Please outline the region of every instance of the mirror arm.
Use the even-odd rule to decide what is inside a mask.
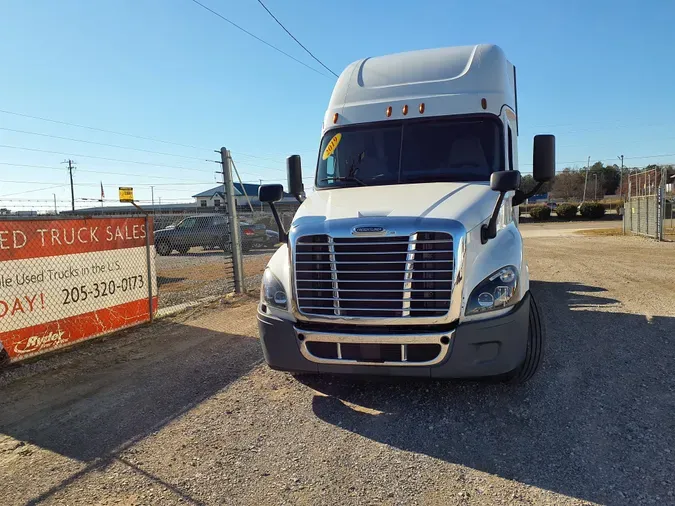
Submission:
[[[274,202],[268,202],[279,230],[279,241],[285,243],[287,242],[288,238],[288,234],[279,215]]]
[[[540,181],[530,192],[526,193],[519,190],[516,190],[515,194],[512,200],[512,205],[517,206],[523,203],[527,199],[535,195],[541,188],[545,183]]]
[[[505,192],[500,192],[499,196],[494,207],[492,215],[488,224],[482,225],[481,230],[481,244],[487,244],[488,240],[496,237],[497,232],[496,228],[499,211],[504,200]]]

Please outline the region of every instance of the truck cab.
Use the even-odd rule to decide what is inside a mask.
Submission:
[[[418,51],[363,59],[349,65],[339,77],[324,116],[313,193],[305,195],[298,155],[288,158],[289,189],[302,203],[286,231],[273,204],[283,196],[281,184],[260,187],[259,199],[272,205],[283,244],[271,259],[264,273],[257,316],[265,359],[271,368],[300,373],[339,373],[461,378],[490,376],[518,383],[528,380],[541,362],[543,337],[537,306],[529,289],[529,274],[518,224],[517,206],[529,196],[519,190],[516,71],[500,48],[491,44]],[[540,134],[534,138],[533,175],[539,186],[554,177],[554,137]]]

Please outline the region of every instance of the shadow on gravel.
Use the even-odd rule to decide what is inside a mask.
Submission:
[[[184,277],[175,277],[161,276],[157,276],[157,286],[160,287],[163,285],[185,281],[188,278]]]
[[[146,331],[141,338],[134,340],[132,335],[110,338],[118,340],[111,344],[110,340],[82,350],[70,350],[81,354],[73,359],[82,363],[71,363],[68,358],[63,366],[11,383],[0,390],[0,434],[5,434],[80,461],[89,461],[105,458],[156,431],[251,370],[260,361],[261,353],[257,339],[223,333],[183,324],[160,322],[137,332]],[[111,347],[101,352],[101,344]],[[51,357],[57,361],[66,356]]]
[[[611,311],[617,300],[601,297],[604,289],[574,283],[532,282],[532,290],[540,305],[548,336],[545,361],[537,375],[525,386],[496,385],[477,382],[446,382],[403,380],[352,380],[334,377],[302,378],[303,382],[326,395],[313,397],[313,411],[321,420],[373,440],[577,498],[611,504],[660,503],[675,502],[675,387],[675,318],[642,316]],[[368,408],[374,412],[354,409],[346,403]]]

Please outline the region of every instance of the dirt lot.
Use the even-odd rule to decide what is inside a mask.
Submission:
[[[299,381],[262,365],[251,299],[238,300],[85,345],[54,357],[5,372],[0,378],[0,502],[4,504],[433,504],[675,504],[675,246],[631,237],[569,235],[526,239],[533,291],[540,304],[548,336],[545,363],[531,382],[519,387],[472,382],[366,381],[324,378]]]
[[[155,257],[159,296],[159,306],[163,308],[216,295],[221,295],[233,290],[234,285],[231,259],[220,250],[203,251],[199,248],[193,248],[188,255],[173,254],[165,257],[159,256]],[[243,265],[246,285],[248,289],[256,289],[259,285],[262,273],[274,250],[270,249],[252,250],[244,255]]]

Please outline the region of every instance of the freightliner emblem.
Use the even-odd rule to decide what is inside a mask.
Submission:
[[[386,234],[384,227],[378,226],[359,226],[352,229],[352,235],[367,234]]]

